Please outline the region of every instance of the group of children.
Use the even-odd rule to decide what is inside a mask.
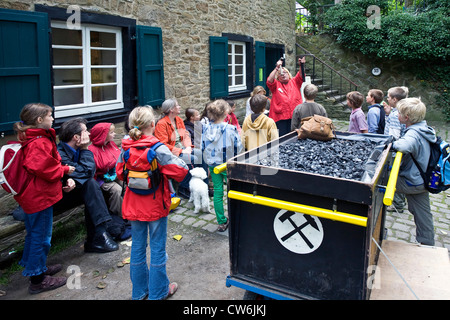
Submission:
[[[189,167],[180,155],[184,152],[192,153],[183,146],[181,135],[185,136],[182,129],[189,133],[184,137],[192,137],[190,145],[202,151],[200,162],[208,168],[214,187],[214,207],[220,231],[226,231],[229,220],[224,216],[223,199],[223,186],[227,173],[214,173],[214,167],[241,153],[278,138],[278,131],[275,121],[264,114],[269,100],[262,91],[249,98],[250,111],[246,117],[241,128],[233,111],[233,104],[221,99],[209,103],[205,109],[205,116],[202,120],[197,110],[187,109],[185,123],[175,120],[180,108],[176,100],[166,105],[167,127],[174,126],[175,144],[181,149],[177,155],[173,151],[176,146],[163,145],[156,149],[156,158],[163,176],[162,186],[153,195],[140,195],[126,189],[123,199],[112,199],[114,209],[120,206],[123,218],[131,222],[132,248],[131,252],[130,275],[132,283],[132,299],[164,299],[176,292],[178,285],[169,281],[166,270],[167,255],[165,250],[167,234],[167,219],[170,209],[170,178],[180,182],[186,179]],[[432,142],[436,139],[434,131],[424,122],[426,107],[418,98],[406,98],[408,94],[407,88],[395,87],[388,91],[388,104],[381,106],[383,95],[380,90],[370,90],[365,100],[371,104],[368,115],[369,126],[365,121],[361,107],[364,98],[359,92],[349,92],[346,100],[353,110],[350,119],[350,131],[390,134],[396,139],[393,148],[406,154],[399,175],[398,190],[406,194],[410,211],[414,214],[417,227],[417,240],[423,244],[434,245],[433,219],[430,210],[428,194],[423,187],[417,168],[410,162],[413,155],[425,169],[430,146],[424,141]],[[62,285],[65,281],[49,276],[58,271],[46,266],[46,259],[50,246],[52,219],[52,206],[62,197],[63,187],[61,182],[64,175],[70,177],[75,168],[63,164],[57,151],[50,107],[40,104],[32,104],[24,107],[20,116],[22,121],[15,124],[15,129],[22,143],[39,135],[26,149],[25,156],[31,160],[24,165],[34,177],[30,196],[39,196],[43,206],[27,212],[25,222],[27,234],[22,263],[25,267],[23,274],[31,278],[30,293],[42,292],[42,282],[47,282],[46,291]],[[115,156],[96,161],[105,191],[118,188],[110,184],[115,178],[124,181],[124,152],[135,147],[150,147],[160,140],[155,132],[157,126],[153,108],[146,106],[133,109],[128,118],[129,136],[122,140],[122,151],[113,144],[106,146],[114,137],[114,127],[110,124],[94,129],[102,133],[100,149],[109,149],[108,153]],[[306,85],[305,90],[306,102],[295,109],[292,122],[293,128],[297,127],[301,118],[317,114],[326,115],[325,109],[313,101],[318,89],[313,85]],[[147,264],[146,250],[148,238],[150,239],[150,268]],[[17,197],[19,204],[26,206],[28,200]],[[64,188],[74,188],[68,184]],[[201,125],[196,127],[200,119]]]
[[[435,130],[427,125],[425,120],[426,112],[426,105],[418,98],[408,98],[409,88],[402,86],[389,88],[387,96],[387,103],[383,101],[383,91],[376,89],[369,90],[365,101],[370,104],[367,116],[367,123],[361,108],[363,97],[360,93],[355,91],[347,94],[347,103],[352,109],[350,120],[349,131],[358,133],[365,132],[382,134],[391,136],[393,140],[392,149],[404,154],[400,168],[393,205],[387,208],[390,211],[402,212],[407,201],[408,209],[413,215],[416,226],[416,240],[420,243],[425,245],[434,246],[434,224],[430,206],[429,193],[425,188],[423,179],[418,166],[420,166],[422,171],[426,171],[430,155],[430,144],[436,141]]]
[[[352,109],[350,117],[349,127],[348,131],[355,133],[372,133],[390,135],[397,139],[404,133],[405,126],[400,123],[398,119],[398,112],[396,108],[397,103],[408,96],[408,87],[393,87],[388,90],[387,103],[383,101],[384,93],[378,89],[370,89],[365,99],[369,105],[368,109],[367,118],[361,108],[364,100],[363,96],[360,92],[356,91],[349,92],[346,97],[347,99],[347,105]]]

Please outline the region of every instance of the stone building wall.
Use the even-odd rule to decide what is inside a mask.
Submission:
[[[66,8],[70,5],[79,5],[82,12],[91,12],[101,14],[115,15],[135,19],[137,24],[162,28],[163,39],[164,69],[166,98],[175,97],[184,110],[190,106],[202,110],[209,99],[209,75],[209,36],[222,36],[222,33],[231,33],[253,37],[254,41],[258,41],[285,45],[287,66],[293,68],[295,61],[295,0],[273,0],[269,1],[259,0],[197,0],[193,1],[169,0],[60,0],[35,1],[27,0],[9,0],[0,2],[0,7],[19,10],[33,11],[36,4]],[[238,101],[238,106],[245,109],[245,102],[247,98]]]

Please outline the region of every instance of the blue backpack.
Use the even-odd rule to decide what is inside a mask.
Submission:
[[[435,194],[447,190],[450,186],[450,148],[449,143],[443,140],[438,136],[435,143],[430,143],[430,155],[429,162],[427,167],[426,172],[423,172],[416,160],[412,156],[412,158],[418,169],[424,181],[424,185],[427,190],[431,193]]]

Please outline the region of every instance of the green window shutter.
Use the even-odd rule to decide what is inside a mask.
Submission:
[[[164,79],[163,58],[162,36],[162,32],[161,28],[144,26],[136,26],[137,39],[136,43],[138,83],[138,100],[140,105],[150,105],[153,107],[161,105],[165,99]]]
[[[225,37],[212,37],[211,35],[210,40],[210,99],[223,98],[228,96],[228,39]]]
[[[19,115],[22,108],[26,103],[39,102],[52,106],[52,97],[49,35],[49,21],[46,13],[0,9],[0,132],[11,132],[13,123],[20,120]]]
[[[256,41],[255,44],[255,73],[256,71],[255,78],[255,86],[263,86],[267,91],[266,84],[266,68],[265,47],[265,43]]]

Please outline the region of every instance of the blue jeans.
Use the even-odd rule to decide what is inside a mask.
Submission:
[[[22,258],[19,264],[25,268],[22,274],[25,276],[36,276],[42,274],[47,270],[46,263],[51,244],[53,217],[53,208],[52,206],[44,210],[31,214],[25,214],[25,226],[27,233],[25,239],[23,254]]]
[[[160,300],[165,298],[169,292],[169,281],[166,270],[166,265],[167,257],[166,250],[167,228],[167,216],[158,220],[149,222],[139,221],[131,221],[132,231],[132,242],[130,264],[130,276],[132,283],[132,300],[143,300],[148,293],[148,300]],[[148,236],[150,239],[150,266],[147,265],[147,242]]]

